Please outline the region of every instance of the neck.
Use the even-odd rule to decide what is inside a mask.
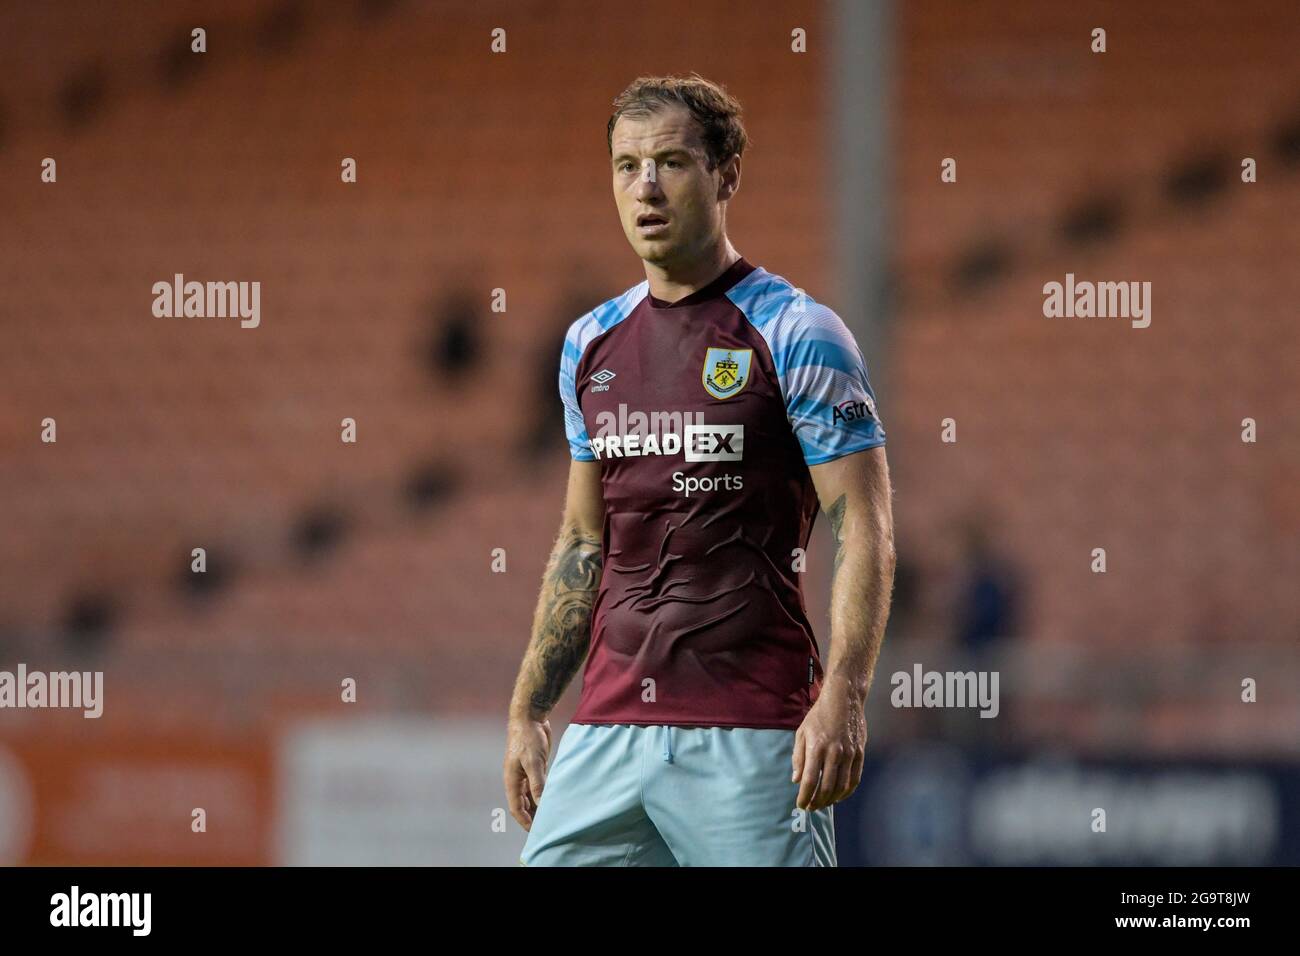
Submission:
[[[675,302],[706,286],[720,275],[741,257],[724,234],[719,243],[712,247],[706,255],[692,260],[689,264],[666,266],[645,261],[645,268],[650,294],[658,299],[669,302]]]

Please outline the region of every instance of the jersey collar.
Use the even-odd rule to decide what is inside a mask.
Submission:
[[[742,256],[716,278],[703,287],[675,302],[667,302],[647,293],[647,300],[651,308],[661,310],[681,308],[701,303],[721,296],[756,269]]]

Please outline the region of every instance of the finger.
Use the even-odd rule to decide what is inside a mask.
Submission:
[[[840,770],[843,764],[841,751],[838,745],[831,745],[827,749],[822,762],[821,778],[811,801],[810,809],[815,810],[822,809],[830,803],[834,793]]]
[[[796,807],[806,810],[810,808],[810,802],[817,788],[822,765],[823,753],[818,747],[805,744],[805,760],[800,777],[800,786],[796,799]]]
[[[519,799],[522,810],[522,814],[525,819],[521,822],[521,826],[527,831],[529,831],[536,815],[537,807],[530,794],[525,784],[520,789]]]
[[[853,760],[846,755],[840,761],[833,790],[827,802],[828,807],[846,798],[852,791],[851,782],[853,770]]]
[[[505,787],[510,815],[522,826],[527,827],[529,820],[524,806],[523,797],[526,791],[522,774],[517,763],[512,763],[505,769]]]
[[[543,761],[534,756],[522,760],[523,768],[527,778],[528,789],[534,802],[539,802],[546,782],[546,769]]]
[[[793,769],[791,783],[798,781],[802,773],[804,761],[804,738],[802,732],[802,728],[796,732],[794,747],[792,753],[792,767]]]
[[[864,767],[864,752],[860,751],[855,754],[855,756],[851,766],[848,784],[848,790],[845,796],[846,798],[856,791],[861,781],[862,774]]]

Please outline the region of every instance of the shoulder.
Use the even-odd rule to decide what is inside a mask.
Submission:
[[[597,337],[627,318],[648,293],[648,281],[644,281],[608,300],[574,320],[567,330],[564,349],[564,357],[576,365],[589,344]]]
[[[858,351],[855,340],[838,314],[783,277],[758,268],[727,293],[766,341],[778,368],[792,364],[807,364],[820,358],[835,361],[842,352],[854,353]]]
[[[802,290],[783,277],[769,272],[761,267],[757,267],[725,294],[760,332],[779,321],[801,302],[811,301]]]

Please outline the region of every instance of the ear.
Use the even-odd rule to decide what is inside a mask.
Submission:
[[[739,154],[733,154],[730,159],[719,166],[720,179],[718,195],[718,201],[727,201],[735,195],[739,188],[741,173],[741,158]]]

